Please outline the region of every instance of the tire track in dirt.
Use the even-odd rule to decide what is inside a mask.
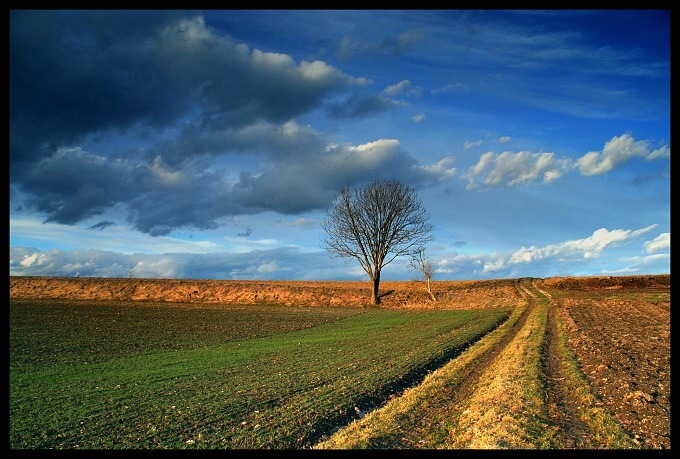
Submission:
[[[517,286],[520,291],[525,294],[528,305],[510,331],[500,339],[498,343],[488,351],[478,362],[478,363],[469,369],[459,385],[455,393],[456,398],[464,399],[470,396],[475,388],[480,376],[499,355],[508,343],[512,341],[517,334],[523,327],[536,304],[536,298],[534,294],[525,288],[522,284],[522,279],[518,279]]]
[[[467,374],[458,387],[456,395],[461,398],[465,398],[471,394],[480,376],[485,370],[498,356],[509,342],[513,340],[517,333],[521,330],[532,311],[535,306],[535,296],[522,285],[520,280],[518,280],[518,286],[527,296],[528,305],[511,330],[493,347],[478,361],[478,363],[469,369]]]
[[[533,279],[532,286],[549,301],[548,312],[548,320],[542,360],[545,382],[546,405],[548,409],[548,415],[551,421],[559,428],[558,435],[563,449],[575,449],[594,448],[587,424],[582,420],[579,411],[579,404],[573,391],[568,389],[562,382],[567,378],[563,372],[562,362],[558,349],[557,320],[556,322],[557,307],[550,294],[539,288]]]
[[[536,296],[522,285],[523,279],[518,279],[516,286],[519,291],[526,296],[527,306],[511,329],[474,364],[466,368],[461,375],[460,382],[450,390],[449,399],[456,400],[455,405],[462,405],[464,401],[470,398],[476,389],[481,376],[498,357],[506,346],[510,343],[524,326],[528,318],[531,314],[536,304]],[[394,444],[379,446],[375,447],[404,448],[427,448],[427,444],[420,443],[420,439],[431,433],[432,425],[431,419],[421,418],[410,431],[406,433]]]
[[[532,312],[536,301],[535,296],[521,285],[522,280],[517,279],[514,285],[520,297],[526,300],[526,304],[519,316],[514,318],[511,326],[497,342],[490,344],[488,348],[455,371],[455,375],[448,379],[438,390],[435,402],[427,397],[403,402],[408,408],[395,408],[391,404],[401,404],[404,394],[400,394],[387,404],[371,413],[370,418],[376,415],[380,418],[380,413],[386,409],[392,413],[400,413],[398,422],[388,414],[380,421],[370,421],[375,427],[364,424],[362,420],[358,426],[347,425],[353,432],[349,436],[357,435],[361,437],[361,448],[376,449],[429,449],[436,442],[431,435],[440,435],[452,412],[459,411],[459,407],[475,393],[481,376],[498,357],[524,326]],[[321,444],[314,448],[356,448],[353,442],[345,443],[341,439],[339,443]],[[375,430],[367,437],[363,429],[368,427]],[[392,425],[397,422],[401,427]]]

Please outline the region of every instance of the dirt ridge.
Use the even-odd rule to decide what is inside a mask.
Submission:
[[[345,281],[234,280],[153,279],[145,278],[90,278],[10,276],[10,298],[25,299],[57,299],[103,301],[107,300],[161,302],[243,304],[267,303],[297,306],[362,307],[369,305],[371,286],[369,282]],[[442,281],[434,283],[434,290],[439,300],[435,303],[431,301],[423,283],[418,281],[382,281],[381,286],[381,306],[388,308],[470,308],[506,306],[514,304],[519,298],[512,279],[487,281]]]
[[[240,304],[269,303],[300,306],[362,307],[368,305],[371,285],[367,281],[214,280],[186,279],[117,278],[25,276],[9,276],[9,298],[34,299],[102,300]],[[433,281],[433,290],[439,301],[432,303],[422,281],[382,281],[381,286],[381,307],[390,308],[470,308],[511,306],[522,300],[522,295],[516,290],[516,279],[496,279],[492,280]],[[671,274],[665,275],[582,277],[555,277],[542,280],[548,287],[574,289],[619,288],[634,286],[649,288],[669,288]]]

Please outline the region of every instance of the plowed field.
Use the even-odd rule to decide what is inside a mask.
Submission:
[[[536,285],[551,293],[555,309],[565,320],[569,345],[575,354],[596,396],[604,408],[613,413],[640,446],[646,448],[670,448],[670,276],[667,283],[657,284],[660,278],[640,278],[638,283],[628,282],[628,278],[616,279],[603,278],[587,280],[548,278]]]

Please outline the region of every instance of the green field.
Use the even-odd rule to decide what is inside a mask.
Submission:
[[[415,383],[507,319],[509,309],[416,311],[371,309],[292,307],[268,305],[192,305],[165,303],[30,301],[10,300],[10,447],[14,449],[104,449],[309,448],[326,435],[389,399],[394,394]]]

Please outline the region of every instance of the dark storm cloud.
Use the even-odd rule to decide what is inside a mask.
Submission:
[[[183,227],[192,227],[202,229],[214,229],[218,227],[217,220],[223,215],[236,213],[232,211],[223,212],[219,209],[223,201],[229,202],[228,194],[225,190],[226,185],[221,171],[212,172],[188,167],[173,171],[165,168],[158,160],[150,167],[139,171],[140,183],[137,193],[126,202],[129,213],[128,220],[135,229],[153,236],[166,235],[176,228]]]
[[[288,122],[281,124],[273,124],[262,121],[258,121],[248,125],[236,128],[232,127],[217,128],[199,123],[190,123],[184,126],[177,137],[158,146],[152,150],[152,154],[162,156],[163,160],[170,165],[179,166],[187,159],[203,155],[218,156],[226,153],[247,154],[258,153],[267,154],[280,158],[286,158],[302,154],[312,154],[325,148],[326,139],[314,131],[308,126],[300,126],[294,122]]]
[[[25,175],[22,190],[28,194],[27,204],[48,215],[46,220],[67,224],[73,224],[85,218],[99,214],[117,202],[124,201],[132,197],[136,183],[129,178],[135,174],[128,164],[110,161],[106,158],[92,155],[77,148],[72,149],[60,149],[52,156],[37,161]]]
[[[156,63],[149,40],[174,21],[178,14],[170,12],[145,12],[93,11],[89,12],[67,11],[11,11],[10,18],[10,153],[13,161],[29,160],[57,147],[67,145],[91,133],[112,128],[125,129],[136,123],[165,124],[180,116],[190,105],[192,94],[185,92],[188,88],[179,84],[166,69]]]
[[[379,140],[362,145],[336,145],[326,136],[296,122],[295,117],[324,106],[329,98],[366,84],[365,79],[351,77],[322,61],[294,61],[289,55],[255,50],[211,29],[200,15],[187,12],[93,11],[13,11],[10,16],[10,187],[20,206],[41,212],[46,221],[72,225],[115,208],[124,211],[133,229],[155,236],[165,235],[177,228],[215,229],[222,217],[268,211],[290,214],[328,208],[342,187],[363,184],[376,177],[400,178],[414,185],[451,175],[442,162],[432,166],[423,166],[395,140]],[[399,103],[382,96],[355,95],[330,110],[336,117],[357,117],[397,107]],[[229,156],[252,159],[248,166],[226,160]],[[91,228],[104,230],[110,223],[100,222]]]
[[[174,227],[189,224],[202,228],[214,227],[214,217],[208,217],[212,204],[192,208],[200,194],[216,190],[204,183],[212,173],[193,172],[194,183],[167,183],[159,189],[151,189],[158,180],[145,180],[159,157],[168,167],[207,153],[216,154],[240,149],[249,142],[247,126],[261,122],[281,123],[320,105],[326,95],[348,85],[362,83],[319,61],[295,63],[288,55],[262,52],[215,33],[200,16],[187,12],[93,11],[12,11],[10,17],[10,184],[28,195],[26,204],[47,215],[46,220],[70,224],[98,214],[119,202],[128,205],[136,229],[160,235]],[[131,129],[149,134],[175,128],[181,120],[185,125],[178,138],[147,150],[147,157],[135,164],[80,151],[77,146],[87,138],[121,135]]]
[[[258,172],[242,172],[234,182],[227,180],[228,172],[198,158],[193,161],[185,160],[178,166],[164,162],[160,155],[150,162],[140,162],[133,159],[107,158],[75,148],[58,150],[53,156],[39,160],[28,175],[22,189],[30,196],[28,203],[46,214],[46,220],[69,225],[100,214],[116,205],[127,210],[127,219],[134,229],[155,236],[165,235],[180,227],[216,229],[221,217],[266,211],[293,214],[315,209],[323,210],[330,205],[342,187],[364,184],[376,177],[397,177],[415,186],[450,176],[453,169],[447,169],[445,159],[432,166],[421,166],[413,155],[402,149],[398,140],[384,139],[357,146],[345,145],[329,146],[326,138],[307,127],[288,122],[285,126],[259,124],[240,130],[236,137],[257,139],[258,148],[276,151]]]
[[[74,224],[86,218],[98,215],[119,203],[127,207],[129,220],[137,230],[154,235],[166,234],[176,227],[189,226],[200,228],[215,228],[220,214],[213,214],[215,203],[224,197],[221,171],[208,172],[198,168],[186,167],[181,170],[172,171],[164,167],[159,160],[146,164],[128,160],[112,159],[100,156],[75,148],[58,150],[54,156],[39,160],[27,174],[22,189],[28,196],[26,203],[47,215],[46,221],[64,224]]]
[[[200,113],[204,125],[241,126],[259,119],[282,122],[315,108],[327,94],[353,81],[334,68],[317,61],[296,63],[287,55],[262,52],[234,42],[231,38],[218,35],[204,23],[203,18],[186,12],[91,11],[13,11],[10,16],[10,154],[14,164],[48,154],[59,146],[68,146],[88,135],[112,129],[124,129],[141,125],[161,128],[190,113]]]

